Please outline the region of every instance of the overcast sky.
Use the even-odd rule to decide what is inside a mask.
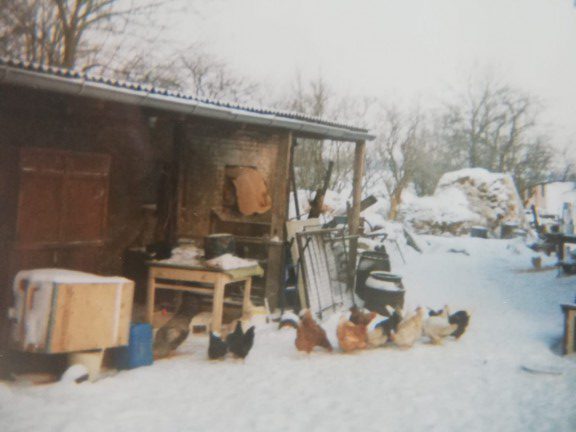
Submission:
[[[437,102],[451,92],[463,88],[469,79],[489,74],[539,96],[546,110],[546,119],[556,140],[565,142],[576,136],[576,9],[571,0],[214,0],[195,2],[196,10],[179,16],[180,22],[173,27],[174,35],[184,41],[204,41],[210,50],[243,74],[272,85],[287,85],[299,71],[307,79],[322,75],[333,89],[346,94],[379,96],[398,103],[408,103],[417,100],[424,104]]]

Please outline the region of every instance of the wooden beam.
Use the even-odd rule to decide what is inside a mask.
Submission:
[[[349,218],[349,232],[351,236],[356,236],[359,232],[361,204],[362,183],[365,167],[366,141],[357,141],[355,149],[354,169],[353,174],[353,186],[352,207]],[[352,238],[350,241],[350,275],[353,275],[356,267],[357,247],[358,242],[356,238]]]
[[[272,200],[273,203],[272,210],[270,239],[278,238],[280,242],[269,245],[268,250],[267,269],[266,267],[265,295],[272,311],[276,308],[280,291],[283,287],[284,279],[284,265],[285,257],[283,243],[286,239],[286,231],[285,227],[288,216],[288,209],[290,193],[290,169],[293,141],[292,133],[289,132],[281,136],[279,144],[274,174],[275,179]]]

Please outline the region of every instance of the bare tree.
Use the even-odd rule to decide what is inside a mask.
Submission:
[[[179,63],[182,83],[189,90],[199,97],[210,99],[215,99],[226,100],[236,102],[248,102],[258,94],[259,86],[254,82],[238,73],[232,71],[228,65],[214,56],[207,53],[202,47],[197,44],[191,47],[179,56]]]
[[[403,191],[413,180],[426,155],[425,143],[426,129],[423,115],[419,108],[403,113],[395,107],[384,107],[377,129],[377,138],[375,144],[375,154],[380,166],[379,178],[386,183],[390,196],[390,207],[389,218],[393,220],[397,217],[398,208],[401,203]]]
[[[291,95],[279,104],[283,108],[316,117],[325,117],[328,113],[330,100],[333,96],[322,76],[306,84],[302,80],[299,74],[293,83]],[[327,163],[324,158],[323,147],[323,142],[320,140],[306,139],[300,139],[294,154],[294,162],[298,187],[310,190],[316,190],[321,187],[326,170]]]
[[[127,26],[145,14],[156,9],[162,2],[158,1],[82,0],[0,0],[0,54],[7,56],[16,56],[31,61],[68,68],[76,66],[87,68],[95,63],[94,59],[102,47],[94,38],[87,37],[89,34],[110,33],[120,37],[125,34]]]
[[[470,85],[465,93],[461,94],[457,102],[449,105],[439,121],[442,125],[442,137],[450,158],[452,167],[482,167],[495,172],[508,172],[513,174],[520,192],[531,182],[537,181],[550,167],[550,158],[551,152],[546,140],[537,130],[537,104],[531,95],[507,85],[498,83],[490,78],[482,82]]]

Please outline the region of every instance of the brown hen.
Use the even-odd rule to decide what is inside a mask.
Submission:
[[[297,328],[297,336],[295,342],[296,347],[299,351],[303,351],[309,353],[313,350],[315,346],[320,346],[331,352],[332,351],[332,347],[327,337],[325,330],[314,320],[310,311],[306,309],[303,313]]]

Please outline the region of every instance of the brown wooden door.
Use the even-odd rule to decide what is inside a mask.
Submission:
[[[20,168],[20,187],[17,223],[17,243],[21,246],[29,246],[101,245],[105,242],[108,195],[108,187],[110,164],[110,158],[106,155],[78,153],[40,149],[23,149],[21,153]]]

